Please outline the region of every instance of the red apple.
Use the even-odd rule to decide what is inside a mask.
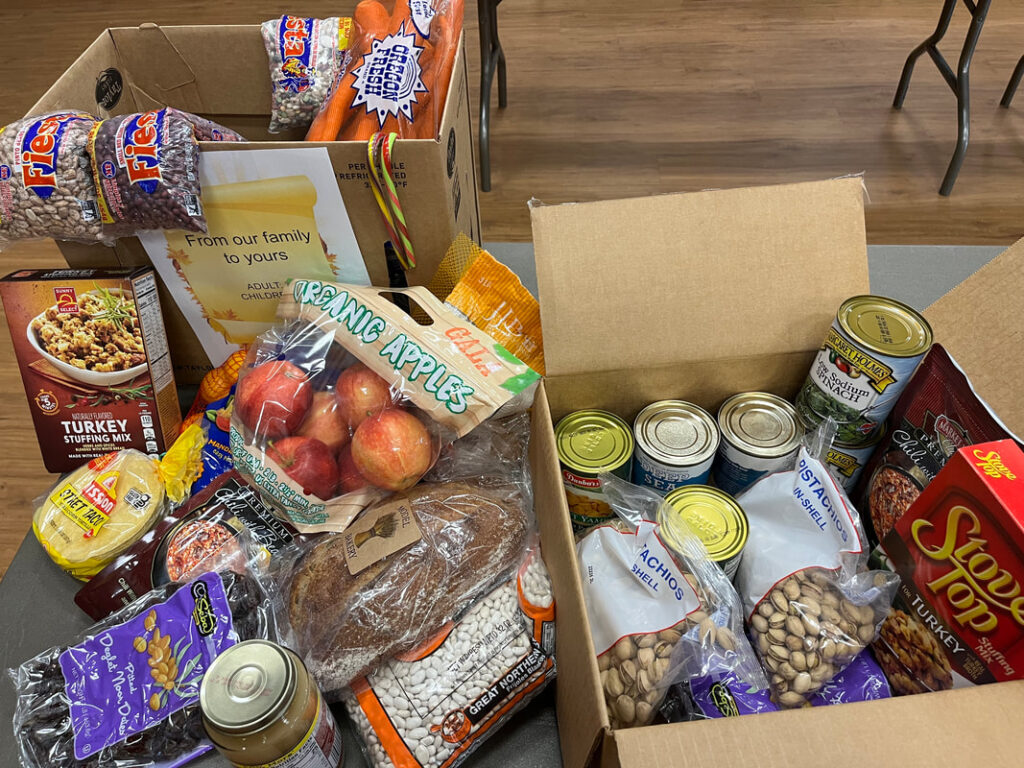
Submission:
[[[286,361],[272,360],[253,368],[239,382],[234,403],[234,407],[242,422],[258,436],[277,440],[295,431],[303,421],[311,405],[313,392],[307,374],[296,366]]]
[[[312,405],[307,416],[295,434],[315,438],[324,443],[334,454],[349,442],[350,438],[349,428],[333,393],[329,392],[318,392],[313,395]]]
[[[338,481],[338,468],[333,455],[329,448],[321,441],[311,437],[295,436],[284,438],[272,443],[267,450],[268,456],[280,466],[288,476],[301,486],[304,494],[313,495],[323,500],[333,498]]]
[[[400,491],[412,487],[430,467],[433,459],[433,449],[430,434],[422,422],[415,415],[400,409],[387,409],[368,418],[361,423],[353,435],[351,446],[352,459],[357,470],[370,484],[387,490]]]
[[[357,363],[344,370],[339,376],[335,385],[335,394],[342,412],[351,428],[355,429],[368,417],[392,406],[395,402],[387,382],[372,371],[365,364]]]
[[[338,458],[339,484],[338,493],[343,494],[360,490],[369,486],[368,482],[359,472],[352,457],[351,445],[346,445],[340,450]]]

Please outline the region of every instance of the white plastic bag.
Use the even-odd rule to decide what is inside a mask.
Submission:
[[[866,538],[859,515],[821,461],[813,458],[806,448],[801,448],[793,471],[776,473],[762,479],[739,498],[751,528],[748,541],[735,579],[754,646],[771,681],[774,700],[782,707],[800,707],[872,642],[892,600],[899,579],[884,572],[866,572],[867,557]]]
[[[754,688],[763,689],[767,685],[744,634],[739,599],[722,570],[710,560],[696,535],[683,538],[682,551],[672,551],[660,538],[658,524],[651,521],[663,501],[659,495],[606,474],[601,477],[609,503],[619,516],[615,523],[590,529],[576,544],[585,602],[612,728],[646,725],[652,721],[670,684],[722,668],[732,670]]]

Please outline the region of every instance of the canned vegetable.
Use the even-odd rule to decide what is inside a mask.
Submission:
[[[898,301],[878,296],[856,296],[844,302],[839,309],[823,345],[812,364],[808,377],[796,398],[796,408],[806,424],[814,427],[827,417],[832,417],[839,426],[838,440],[848,445],[861,445],[871,439],[894,405],[917,365],[932,343],[932,331],[926,320],[912,308]]]
[[[718,423],[722,438],[714,471],[715,484],[721,489],[734,496],[747,488],[763,475],[791,469],[804,432],[793,406],[781,398],[765,392],[748,392],[735,395],[725,401],[718,412]]]
[[[634,423],[636,449],[633,470],[633,483],[653,489],[662,494],[687,484],[706,483],[719,443],[719,431],[714,419],[703,409],[686,401],[666,400],[650,404],[639,413]]]
[[[629,481],[634,443],[633,436],[626,422],[610,412],[598,410],[586,410],[569,414],[559,421],[555,428],[556,444],[572,522],[576,530],[606,522],[614,513],[604,498],[598,474],[608,472]]]
[[[667,495],[658,512],[658,520],[662,537],[666,544],[679,553],[683,548],[682,542],[688,532],[696,535],[704,545],[711,560],[719,565],[731,580],[736,573],[749,533],[749,524],[743,509],[730,495],[719,489],[704,485],[689,485],[677,489]]]

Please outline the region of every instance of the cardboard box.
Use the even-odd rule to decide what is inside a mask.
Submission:
[[[112,451],[132,448],[155,457],[169,448],[180,430],[181,416],[153,269],[21,270],[0,279],[0,293],[45,466],[51,473],[69,472]]]
[[[248,144],[200,142],[201,151],[327,146],[338,184],[373,285],[389,285],[383,245],[388,238],[370,186],[365,142],[331,142],[311,144],[302,141],[305,130],[273,135],[268,133],[271,98],[267,56],[258,25],[161,27],[148,23],[137,27],[106,29],[28,112],[34,114],[63,109],[81,109],[101,117],[147,110],[167,105],[203,115],[234,129],[251,140]],[[406,274],[410,285],[428,284],[452,239],[461,231],[479,242],[480,222],[471,127],[466,58],[463,39],[459,45],[438,140],[398,140],[394,154],[394,175],[417,257],[417,268]],[[78,267],[149,265],[148,257],[137,238],[124,238],[113,247],[57,242],[68,264]],[[210,364],[174,302],[162,292],[179,382],[197,381]]]
[[[861,179],[851,178],[824,182],[534,208],[532,218],[548,376],[537,402],[531,451],[539,524],[557,603],[559,681],[556,696],[562,753],[567,768],[580,768],[592,760],[604,766],[701,766],[724,764],[789,767],[794,764],[794,749],[832,765],[978,766],[1019,765],[1020,712],[1024,711],[1024,681],[863,703],[718,720],[610,731],[585,614],[570,523],[555,448],[552,420],[581,408],[606,408],[630,420],[648,402],[667,397],[684,398],[712,410],[734,392],[763,388],[791,399],[802,381],[841,300],[869,290]],[[1020,319],[1024,314],[1024,240],[933,305],[926,313],[939,339],[966,370],[980,393],[1013,430],[1024,431],[1024,404],[1016,390],[1024,375],[1024,358],[1014,352],[1024,341]]]

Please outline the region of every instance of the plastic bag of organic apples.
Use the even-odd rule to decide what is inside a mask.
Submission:
[[[250,350],[237,386],[231,425],[231,448],[237,470],[281,513],[303,532],[342,531],[365,506],[392,493],[410,489],[433,466],[443,448],[497,412],[503,415],[529,407],[539,376],[485,333],[453,313],[424,288],[390,290],[309,280],[292,281],[277,310],[281,323],[262,335]],[[400,294],[415,304],[416,319],[391,299]]]

